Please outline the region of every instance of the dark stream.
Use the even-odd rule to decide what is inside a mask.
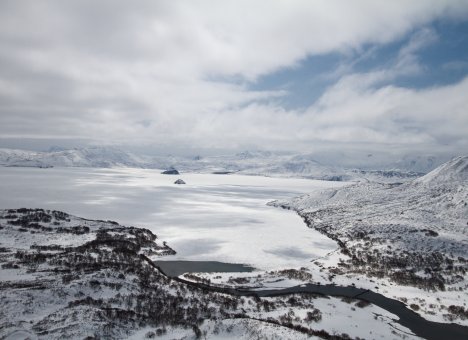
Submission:
[[[399,318],[396,322],[409,329],[416,335],[423,338],[438,340],[436,339],[464,340],[468,340],[468,327],[452,323],[441,323],[429,321],[425,319],[407,307],[401,302],[384,296],[375,292],[351,286],[322,285],[312,284],[308,284],[281,289],[261,290],[222,288],[184,280],[177,277],[187,272],[251,272],[254,268],[239,264],[231,264],[213,261],[157,261],[153,263],[165,274],[172,277],[178,281],[207,290],[241,296],[248,296],[271,297],[298,293],[307,294],[318,294],[326,296],[345,297],[360,299],[371,303],[395,315]]]
[[[310,284],[299,286],[277,290],[265,290],[255,292],[261,297],[271,297],[285,294],[298,293],[313,293],[331,296],[343,296],[360,299],[371,303],[395,315],[399,318],[396,322],[409,329],[416,335],[428,339],[448,339],[452,340],[459,339],[468,340],[468,327],[459,325],[452,323],[441,323],[429,321],[425,319],[418,314],[406,307],[404,303],[384,296],[369,290],[362,289],[351,286],[319,285]]]

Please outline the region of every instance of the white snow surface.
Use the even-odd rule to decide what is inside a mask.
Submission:
[[[122,245],[116,240],[137,240],[143,246],[140,251],[160,248],[148,231],[136,234],[137,229],[131,229],[109,221],[93,221],[53,211],[19,209],[15,210],[0,210],[1,239],[0,296],[2,307],[0,314],[0,339],[81,339],[91,336],[98,338],[139,339],[152,336],[164,327],[163,339],[196,339],[187,319],[171,319],[170,309],[178,308],[188,313],[176,314],[186,317],[211,312],[205,321],[200,320],[199,331],[207,339],[307,339],[304,333],[271,322],[301,326],[307,330],[323,331],[339,335],[346,333],[351,337],[384,338],[414,338],[409,331],[395,322],[396,316],[372,305],[358,307],[358,300],[296,295],[255,299],[251,297],[232,297],[197,289],[188,289],[186,284],[169,280],[130,249],[125,252],[118,251]],[[165,307],[166,312],[149,319],[147,313],[158,313],[150,310],[152,303],[142,303],[148,299]],[[65,235],[73,231],[78,226],[82,232],[74,233],[74,240],[53,238],[54,234]],[[18,275],[4,275],[6,271],[16,271]],[[313,311],[318,318],[308,318],[308,313]],[[56,254],[52,244],[60,246]],[[101,241],[87,244],[90,239],[97,240]],[[81,247],[65,249],[72,245]]]
[[[468,156],[461,156],[453,159],[448,162],[441,165],[426,175],[422,177],[415,180],[414,183],[430,184],[441,185],[450,185],[460,183],[466,183],[468,180]]]
[[[270,200],[290,198],[305,192],[341,187],[347,183],[300,179],[272,178],[253,176],[201,174],[163,175],[157,170],[121,168],[116,169],[64,168],[41,169],[33,168],[14,168],[0,167],[0,191],[9,195],[0,195],[0,206],[6,208],[20,207],[54,209],[94,219],[113,220],[129,225],[141,226],[151,230],[178,251],[174,259],[219,261],[233,263],[245,263],[260,269],[270,269],[300,266],[337,248],[336,243],[320,233],[307,228],[299,216],[293,212],[266,205]],[[177,177],[188,183],[182,186],[173,184]]]
[[[155,156],[137,155],[122,150],[116,147],[104,146],[94,146],[64,150],[59,148],[44,152],[7,149],[0,149],[0,165],[11,167],[37,167],[41,168],[56,167],[87,167],[102,168],[127,167],[157,169],[166,169],[175,168],[180,171],[193,173],[232,172],[244,174],[279,177],[296,177],[314,179],[340,181],[362,181],[395,182],[407,181],[420,175],[421,169],[425,172],[440,164],[440,160],[430,156],[426,163],[418,159],[405,160],[401,162],[391,162],[387,164],[376,163],[374,167],[364,165],[362,169],[341,165],[336,160],[332,162],[326,157],[321,156],[324,162],[319,161],[315,157],[320,155],[284,153],[264,151],[248,151],[230,155],[184,157],[168,155],[164,156]],[[426,166],[418,166],[422,162]],[[347,157],[339,157],[343,159]]]
[[[50,167],[54,166],[71,167],[92,167],[105,168],[110,167],[123,166],[138,167],[144,162],[142,158],[113,147],[89,147],[85,148],[79,148],[68,150],[61,150],[46,152],[42,152],[8,149],[0,149],[0,164],[5,166],[20,167]]]
[[[447,312],[447,305],[464,306],[468,305],[468,267],[468,156],[454,158],[423,177],[400,185],[392,185],[373,183],[362,183],[340,188],[321,190],[289,200],[274,202],[276,206],[288,207],[297,211],[308,220],[311,227],[328,233],[345,244],[352,254],[363,256],[374,254],[376,259],[393,258],[398,261],[413,257],[416,261],[411,260],[406,268],[386,267],[382,269],[388,273],[396,273],[403,269],[420,278],[430,277],[432,272],[446,284],[444,289],[434,291],[430,289],[397,283],[385,277],[370,277],[344,269],[338,264],[350,258],[337,250],[316,261],[309,267],[316,282],[333,282],[340,285],[353,284],[362,288],[376,289],[387,296],[398,298],[408,303],[421,305],[420,313],[430,320],[442,322],[455,322],[468,325],[467,318],[453,320]],[[373,262],[374,268],[378,268],[378,263]],[[436,257],[442,259],[437,265]]]
[[[173,185],[174,177],[160,174],[159,170],[66,168],[41,169],[23,168],[0,168],[0,192],[9,193],[0,196],[0,204],[3,208],[32,207],[61,210],[90,218],[116,220],[120,222],[149,228],[179,252],[178,259],[211,260],[252,264],[260,269],[280,269],[305,266],[312,276],[307,282],[333,282],[344,285],[354,283],[360,287],[374,289],[387,296],[400,298],[421,306],[420,313],[432,320],[449,322],[445,305],[466,305],[468,301],[466,292],[467,282],[466,274],[446,291],[431,292],[412,287],[396,285],[385,278],[375,279],[359,275],[337,275],[331,281],[328,270],[335,267],[344,255],[339,253],[335,243],[313,229],[307,229],[299,218],[293,212],[266,206],[267,201],[277,198],[276,205],[294,208],[302,214],[314,216],[314,224],[332,224],[337,236],[353,245],[356,241],[348,237],[355,229],[373,230],[373,235],[386,239],[393,249],[431,253],[435,250],[453,258],[466,257],[467,251],[468,189],[466,173],[467,157],[460,157],[442,166],[419,180],[399,185],[368,183],[349,185],[345,183],[230,175],[184,174],[179,176],[190,183],[184,186]],[[372,306],[356,312],[356,308],[336,299],[320,299],[315,304],[325,316],[318,324],[325,329],[366,338],[395,338],[391,315]],[[201,328],[214,338],[252,338],[257,327],[273,338],[301,338],[295,331],[280,329],[251,321],[224,320],[215,336],[214,325],[207,322]],[[256,283],[260,287],[284,287],[298,284],[302,280],[288,279],[265,275],[266,281]],[[7,281],[20,281],[34,279],[25,272],[4,269],[2,273]],[[5,244],[14,244],[19,250],[29,242],[16,235],[5,233]],[[193,338],[190,332],[174,329],[173,335],[183,338]],[[67,244],[86,241],[63,238],[52,242]],[[437,232],[437,237],[423,237],[426,229]],[[305,311],[295,311],[296,316],[303,319]],[[312,192],[298,198],[291,198],[304,192]],[[18,330],[18,335],[27,334],[27,330]],[[407,330],[397,330],[400,338]],[[235,276],[252,276],[253,272]],[[465,325],[467,320],[455,320]],[[266,312],[260,317],[269,317]]]

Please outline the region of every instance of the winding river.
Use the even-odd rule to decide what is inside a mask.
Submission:
[[[293,294],[317,294],[326,296],[341,297],[347,297],[367,301],[399,317],[395,322],[409,329],[416,335],[423,338],[431,340],[447,339],[454,340],[464,340],[468,339],[468,327],[452,323],[443,323],[428,321],[415,312],[407,308],[405,304],[397,300],[389,298],[373,291],[350,286],[306,284],[287,288],[266,290],[225,288],[184,280],[176,276],[169,275],[175,280],[201,289],[238,296],[272,297]],[[165,274],[162,268],[153,263],[153,265]],[[176,274],[180,275],[181,271],[175,270]],[[190,264],[186,264],[185,269],[189,268]]]
[[[0,167],[0,191],[9,195],[0,195],[0,206],[4,208],[35,207],[60,210],[87,218],[116,220],[123,224],[142,226],[150,229],[177,250],[178,270],[165,269],[170,276],[177,276],[177,270],[191,271],[183,260],[208,261],[215,272],[222,266],[224,271],[242,271],[235,265],[212,263],[212,259],[232,263],[247,263],[259,269],[298,267],[305,261],[322,256],[337,247],[336,243],[313,229],[305,228],[300,217],[292,212],[266,206],[268,201],[292,197],[301,193],[344,185],[343,183],[292,179],[279,179],[250,176],[186,174],[180,176],[189,184],[182,186],[174,185],[174,177],[163,175],[154,170],[132,169],[94,169],[74,168],[52,169],[6,168]],[[439,323],[426,320],[400,302],[374,292],[350,286],[316,285],[311,284],[275,290],[238,290],[231,288],[221,288],[186,281],[176,277],[172,279],[207,290],[242,296],[252,295],[262,297],[297,293],[356,298],[370,302],[397,316],[396,322],[409,329],[418,336],[429,339],[468,339],[468,327],[453,324]]]

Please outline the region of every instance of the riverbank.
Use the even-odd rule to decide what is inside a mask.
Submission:
[[[399,324],[411,330],[417,336],[431,340],[436,340],[444,338],[454,340],[464,340],[468,338],[468,327],[455,324],[433,322],[425,319],[415,312],[407,308],[407,306],[398,300],[391,299],[373,291],[352,286],[321,285],[313,284],[307,284],[287,288],[270,290],[266,289],[262,290],[240,289],[229,287],[224,287],[214,286],[209,284],[187,280],[177,277],[170,277],[175,281],[189,285],[203,290],[220,293],[238,296],[249,296],[258,298],[273,297],[288,295],[303,294],[342,297],[361,300],[375,305],[397,316],[399,320],[393,320]],[[164,271],[157,265],[152,264],[165,275]]]
[[[304,339],[313,336],[329,339],[370,338],[389,338],[396,334],[401,337],[411,331],[393,322],[394,315],[379,307],[371,304],[361,305],[359,300],[347,299],[314,294],[288,294],[261,297],[258,292],[239,292],[195,284],[163,274],[149,258],[158,254],[165,256],[173,251],[148,230],[123,226],[115,222],[80,218],[63,212],[43,209],[21,209],[0,210],[0,231],[2,242],[0,253],[0,301],[2,305],[0,316],[0,338],[27,334],[31,339],[96,338],[150,338],[160,334],[172,338],[225,338],[246,339],[264,337],[287,339]]]

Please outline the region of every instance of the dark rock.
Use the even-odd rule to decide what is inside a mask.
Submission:
[[[175,168],[171,168],[167,170],[162,172],[162,174],[171,175],[177,175],[179,174],[178,170],[175,169]]]

